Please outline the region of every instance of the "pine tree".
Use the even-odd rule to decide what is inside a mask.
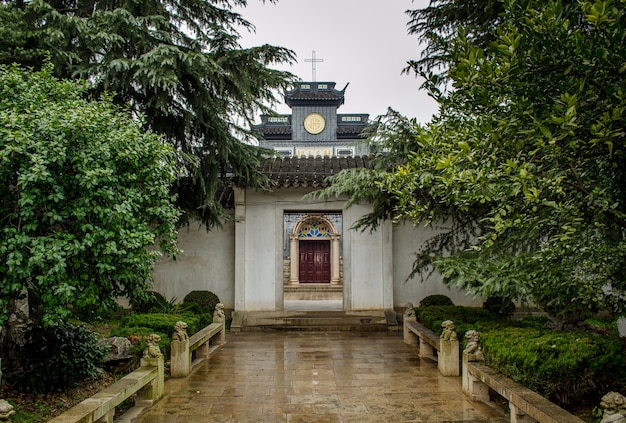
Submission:
[[[235,7],[246,5],[246,0],[222,0],[200,1],[187,0],[139,1],[58,0],[54,1],[11,1],[0,3],[0,63],[17,63],[38,68],[48,61],[53,63],[56,77],[88,80],[91,84],[91,95],[114,92],[114,101],[144,117],[146,129],[163,135],[179,153],[185,170],[175,185],[179,205],[186,211],[186,218],[194,217],[211,227],[226,216],[217,194],[231,182],[241,186],[263,187],[268,182],[256,167],[263,151],[252,144],[251,123],[259,111],[270,112],[264,104],[272,104],[276,90],[283,90],[293,78],[291,74],[270,68],[272,64],[290,62],[295,58],[291,50],[267,45],[243,49],[238,43],[240,30],[254,30],[254,26],[235,11]]]

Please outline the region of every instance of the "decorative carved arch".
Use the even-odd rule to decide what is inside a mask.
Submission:
[[[340,251],[339,234],[336,225],[329,219],[319,214],[311,214],[302,217],[294,226],[292,232],[289,236],[290,240],[290,258],[291,256],[289,283],[291,285],[299,285],[299,241],[329,239],[331,247],[331,264],[330,268],[331,274],[331,284],[341,284],[339,264]],[[304,236],[302,231],[313,223],[325,225],[325,230],[316,234],[315,233]]]

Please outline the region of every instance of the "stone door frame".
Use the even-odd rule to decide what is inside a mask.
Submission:
[[[302,226],[311,221],[318,221],[327,225],[329,229],[330,239],[330,252],[331,260],[330,265],[331,281],[331,285],[341,285],[340,270],[340,236],[336,226],[332,221],[320,214],[307,214],[300,219],[294,226],[292,232],[289,234],[290,244],[289,256],[291,257],[290,266],[289,285],[299,285],[299,242],[311,240],[323,240],[323,238],[318,238],[300,237],[298,236],[301,231]]]

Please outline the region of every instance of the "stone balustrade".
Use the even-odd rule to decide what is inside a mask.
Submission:
[[[224,319],[216,319],[214,315],[214,322],[190,337],[186,333],[186,329],[187,325],[183,322],[178,322],[175,327],[175,332],[172,338],[170,364],[170,373],[172,377],[184,377],[188,376],[191,370],[194,359],[203,359],[208,358],[212,341],[215,346],[224,345],[226,332]]]
[[[489,387],[495,391],[509,402],[510,416],[510,423],[584,423],[581,419],[568,412],[537,393],[504,376],[498,374],[492,369],[478,361],[474,361],[474,355],[465,351],[463,355],[462,369],[463,390],[465,394],[475,401],[489,403]]]
[[[484,357],[479,345],[480,338],[477,332],[473,330],[466,332],[467,345],[462,356],[462,371],[459,373],[459,344],[452,320],[445,321],[442,325],[444,329],[442,335],[438,336],[431,330],[417,322],[414,309],[411,303],[408,302],[404,316],[403,328],[404,342],[419,347],[419,356],[437,360],[440,373],[445,376],[462,376],[462,384],[463,392],[474,401],[489,403],[490,399],[489,393],[491,388],[509,402],[510,416],[510,423],[584,423],[581,419],[568,412],[537,393],[508,378],[498,374],[494,370],[483,364]]]
[[[127,375],[108,387],[49,421],[48,423],[113,423],[115,412],[115,407],[136,393],[135,405],[142,407],[149,406],[163,397],[164,393],[164,359],[158,347],[158,335],[151,335],[157,344],[149,345],[141,359],[141,367]]]
[[[456,336],[452,322],[448,321],[444,322],[448,325],[452,324],[452,327],[444,328],[444,333],[440,336],[436,335],[433,331],[418,323],[414,315],[405,315],[404,318],[403,328],[404,342],[410,345],[416,345],[419,349],[419,356],[427,358],[436,359],[439,371],[444,376],[460,376],[460,371],[459,342]]]

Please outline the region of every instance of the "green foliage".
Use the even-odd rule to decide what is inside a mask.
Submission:
[[[209,325],[212,321],[212,317],[211,313],[197,314],[190,312],[185,312],[176,314],[156,313],[147,313],[141,314],[133,313],[123,317],[120,326],[116,329],[111,331],[111,336],[119,336],[128,337],[133,342],[132,353],[140,355],[146,347],[145,337],[153,333],[157,334],[162,338],[159,345],[163,354],[168,358],[170,353],[171,338],[174,331],[174,326],[177,321],[184,321],[188,326],[187,331],[188,335],[192,335],[203,328]]]
[[[623,345],[617,336],[598,336],[594,333],[578,331],[573,332],[553,331],[544,328],[548,318],[527,318],[520,320],[505,319],[497,314],[481,308],[454,306],[417,307],[416,312],[417,320],[436,333],[442,333],[441,323],[445,320],[453,320],[459,341],[468,330],[474,329],[480,333],[481,341],[487,364],[499,372],[561,405],[565,405],[595,397],[614,389],[618,389],[626,384],[626,356]]]
[[[548,398],[562,405],[591,399],[599,401],[599,395],[620,387],[626,379],[626,364],[622,343],[616,338],[607,338],[575,332],[550,331],[527,328],[501,328],[481,334],[481,342],[488,365],[503,374]]]
[[[214,293],[210,291],[202,290],[189,292],[184,298],[183,303],[185,306],[194,304],[198,306],[200,312],[205,313],[213,313],[217,304],[221,302],[218,296]]]
[[[429,295],[422,299],[419,305],[420,307],[439,306],[446,306],[448,305],[453,306],[454,304],[452,300],[448,296],[440,294],[436,294],[434,295]]]
[[[160,292],[148,290],[144,292],[138,293],[130,300],[130,304],[134,312],[139,313],[149,313],[156,309],[161,305],[168,302]]]
[[[484,331],[504,325],[516,324],[511,321],[505,321],[496,314],[480,308],[457,306],[433,306],[423,307],[421,306],[416,309],[416,314],[417,320],[438,334],[442,333],[442,323],[446,320],[452,320],[455,325],[455,330],[459,340],[462,340],[466,332],[470,330]]]
[[[132,108],[133,112],[145,116],[143,127],[163,136],[176,151],[185,170],[174,187],[179,206],[189,213],[183,217],[196,217],[211,225],[228,216],[216,195],[232,181],[239,186],[267,187],[268,180],[256,169],[263,150],[251,144],[253,137],[250,128],[260,110],[266,114],[271,112],[264,104],[275,101],[274,93],[287,87],[293,76],[287,72],[274,70],[276,64],[290,64],[295,60],[293,52],[283,48],[265,45],[242,49],[238,43],[240,30],[248,31],[255,28],[233,9],[247,4],[245,0],[215,0],[199,2],[193,0],[137,2],[87,0],[79,2],[37,1],[0,1],[0,62],[21,64],[38,67],[46,60],[52,61],[57,76],[64,78],[79,78],[90,82],[90,91],[96,95],[112,91],[115,103]]]
[[[30,393],[60,392],[81,382],[86,378],[95,379],[100,378],[98,370],[102,365],[106,351],[98,345],[96,337],[83,326],[69,323],[59,323],[51,326],[34,326],[27,333],[25,346],[17,348],[16,355],[18,362],[16,369],[7,376],[12,386],[20,391]]]
[[[115,308],[115,298],[132,294],[149,286],[154,264],[161,252],[150,248],[158,239],[161,251],[175,254],[176,224],[179,213],[173,205],[170,189],[178,170],[172,150],[154,133],[145,133],[131,114],[114,106],[109,98],[86,100],[86,84],[53,79],[51,66],[34,73],[15,67],[0,66],[0,178],[3,182],[0,189],[0,325],[7,319],[10,303],[24,288],[37,293],[40,309],[36,315],[47,324],[66,318],[74,311],[83,315]]]
[[[425,276],[435,268],[449,284],[485,298],[501,295],[514,301],[532,302],[552,315],[572,322],[604,307],[623,313],[623,294],[626,290],[626,88],[624,74],[626,12],[622,2],[607,0],[575,2],[563,1],[508,0],[497,4],[498,14],[484,13],[489,43],[479,42],[472,24],[453,34],[455,25],[440,28],[449,37],[435,46],[446,66],[447,85],[442,89],[440,77],[427,75],[425,86],[440,105],[439,112],[427,126],[391,113],[384,117],[372,139],[379,142],[397,161],[380,160],[382,165],[358,175],[342,173],[321,196],[346,194],[354,203],[366,198],[375,208],[358,222],[362,226],[375,227],[384,217],[417,225],[444,222],[448,229],[432,238],[418,251],[414,270]],[[481,10],[466,10],[460,1],[439,1],[433,4],[450,6],[446,16],[457,16],[464,22],[467,12],[480,19]],[[434,20],[426,21],[428,29],[438,31]],[[417,19],[438,11],[432,9]]]
[[[129,327],[138,327],[149,328],[156,332],[172,335],[174,331],[174,326],[177,321],[183,321],[188,324],[187,333],[191,335],[211,323],[211,315],[207,314],[199,315],[191,313],[170,314],[158,313],[153,313],[139,314],[133,313],[123,317],[119,330],[122,331]]]
[[[421,39],[428,41],[420,59],[409,61],[409,67],[414,70],[416,74],[425,74],[425,72],[446,66],[450,58],[447,44],[453,41],[459,28],[464,28],[475,44],[485,47],[495,40],[493,29],[500,20],[500,16],[504,9],[503,1],[493,0],[431,0],[426,8],[407,11],[410,17],[409,26],[409,33],[416,35]]]
[[[499,316],[504,317],[509,317],[514,313],[515,309],[515,305],[513,301],[502,296],[493,295],[489,297],[485,300],[483,304],[483,308]]]

